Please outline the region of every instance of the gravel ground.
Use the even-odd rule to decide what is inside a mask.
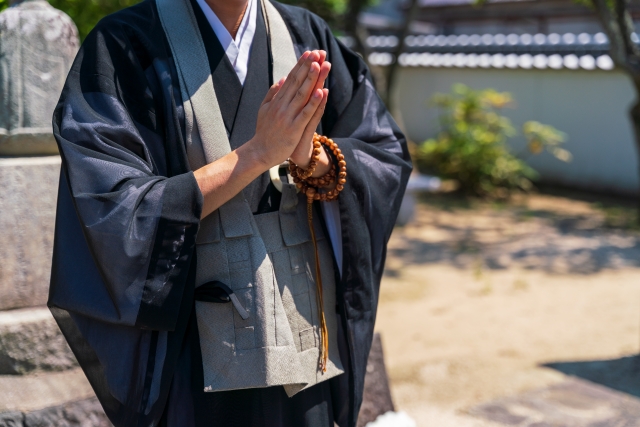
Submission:
[[[640,396],[640,381],[629,381],[629,376],[618,371],[630,363],[620,363],[639,353],[640,343],[640,234],[628,219],[634,211],[623,202],[609,200],[602,204],[588,196],[538,194],[519,198],[507,204],[469,203],[452,197],[432,196],[418,207],[417,221],[395,232],[390,243],[386,274],[383,282],[376,328],[382,335],[396,405],[414,418],[419,426],[488,427],[492,424],[467,415],[466,411],[481,403],[567,381],[566,372],[596,379],[614,388]],[[584,365],[594,368],[586,373]]]

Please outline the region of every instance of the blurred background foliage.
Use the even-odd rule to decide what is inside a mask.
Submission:
[[[537,172],[525,163],[524,157],[547,151],[562,161],[570,161],[571,153],[560,147],[567,137],[563,133],[550,126],[532,121],[523,124],[523,134],[527,140],[526,153],[522,153],[518,156],[511,152],[507,143],[509,139],[516,136],[517,132],[509,120],[500,114],[500,110],[511,105],[513,100],[510,94],[505,92],[501,93],[492,89],[474,90],[462,84],[453,85],[451,94],[437,94],[431,102],[440,109],[440,121],[441,131],[437,136],[426,141],[418,146],[415,155],[416,164],[421,172],[457,181],[461,190],[470,195],[499,198],[506,198],[515,190],[529,191],[533,186],[531,181],[537,178]]]
[[[139,0],[48,0],[52,6],[65,12],[71,17],[78,27],[80,37],[82,41],[93,28],[102,17],[115,12],[123,8],[131,6],[139,2]]]
[[[105,16],[121,9],[137,3],[141,0],[49,0],[50,4],[68,14],[74,21],[78,28],[81,40],[83,40],[100,19]],[[347,12],[356,9],[357,13],[362,9],[376,0],[281,0],[282,3],[290,4],[304,7],[317,14],[327,21],[337,33],[343,32],[346,22]],[[10,0],[0,0],[0,11],[9,7]]]
[[[138,3],[141,0],[48,0],[52,6],[65,12],[73,19],[78,28],[81,40],[83,40],[100,19],[105,16],[121,9]],[[8,7],[11,0],[0,0],[0,11]]]
[[[349,5],[349,0],[278,0],[282,3],[303,7],[315,13],[323,18],[335,30],[339,31],[343,29],[344,22],[342,18],[348,9]]]

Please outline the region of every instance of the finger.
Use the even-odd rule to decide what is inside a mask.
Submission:
[[[300,68],[304,65],[308,58],[312,53],[311,51],[305,51],[301,56],[296,64],[289,73],[289,75],[297,73]]]
[[[316,88],[317,89],[322,89],[329,74],[332,66],[330,62],[325,62],[321,65]]]
[[[286,78],[283,77],[280,81],[271,86],[271,87],[267,93],[261,105],[262,106],[267,103],[271,102],[274,97],[278,92],[284,83],[286,79]]]
[[[312,50],[314,51],[311,51],[311,55],[310,56],[313,61],[318,62],[319,62],[320,56],[320,51],[316,50]]]
[[[317,61],[320,65],[325,61],[326,57],[326,52],[322,50],[313,50],[312,53],[316,55],[316,63]]]
[[[316,87],[320,71],[320,67],[316,62],[312,63],[308,74],[300,87],[295,94],[289,105],[290,110],[296,115],[307,103],[312,95]]]
[[[277,100],[281,100],[286,103],[290,103],[293,98],[305,81],[313,64],[318,61],[319,55],[317,52],[312,51],[294,74],[293,70],[288,76],[282,91],[278,93]]]
[[[310,51],[305,51],[301,56],[296,64],[289,73],[289,75],[284,79],[286,80],[278,93],[280,95],[274,98],[278,99],[282,98],[285,92],[289,85],[294,84],[294,81],[288,77],[296,76],[301,67],[308,63],[307,59],[308,59],[312,52]]]
[[[294,125],[305,129],[318,108],[322,102],[324,97],[324,90],[316,90],[309,101],[296,117],[295,117],[294,121]]]
[[[331,63],[327,62],[325,62],[320,66],[320,71],[315,88],[313,89],[315,90],[319,89],[323,89],[325,84],[326,79],[328,76],[331,69]],[[305,101],[308,102],[309,98]],[[310,92],[309,97],[311,96]]]
[[[316,110],[313,114],[303,133],[301,141],[311,141],[314,135],[323,116],[327,102],[328,98],[328,89],[322,90],[323,94],[322,100]]]
[[[319,53],[320,57],[318,61],[318,62],[321,66],[325,61],[327,56],[327,52],[323,50],[318,50],[317,52]]]
[[[289,75],[294,80],[291,85],[287,85],[286,89],[282,92],[282,99],[286,102],[290,103],[293,98],[300,87],[305,81],[308,75],[310,69],[314,62],[316,62],[320,55],[315,50],[310,52],[306,60],[294,74],[293,70]]]
[[[324,62],[320,67],[320,71],[314,90],[321,89],[324,87],[326,79],[327,78],[331,68],[331,64],[328,62]],[[307,99],[306,98],[305,104],[308,102],[313,92],[310,92]]]

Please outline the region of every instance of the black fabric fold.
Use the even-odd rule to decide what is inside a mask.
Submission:
[[[181,286],[172,285],[186,283],[190,256],[194,249],[198,226],[203,203],[203,198],[192,171],[168,179],[161,214],[156,233],[154,249],[151,255],[150,267],[148,272],[136,325],[145,328],[159,330],[173,330],[179,314],[179,302],[183,294]]]
[[[232,65],[221,44],[198,3],[194,0],[190,0],[205,46],[209,62],[217,98],[228,135],[233,132],[238,109],[243,91],[243,87]]]

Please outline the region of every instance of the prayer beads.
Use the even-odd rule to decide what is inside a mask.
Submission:
[[[313,139],[313,151],[309,166],[306,170],[297,166],[293,161],[289,160],[289,169],[294,182],[299,190],[307,196],[307,203],[308,223],[314,247],[316,274],[316,296],[320,318],[320,334],[321,342],[319,368],[325,373],[327,369],[329,347],[328,342],[328,330],[324,314],[324,308],[321,270],[313,221],[313,201],[328,201],[335,200],[344,188],[347,175],[345,158],[338,146],[333,140],[315,133]],[[336,165],[332,164],[330,171],[322,177],[314,178],[312,176],[318,164],[323,146],[331,152],[332,156],[328,153],[329,158],[337,160],[338,173]],[[332,186],[336,184],[334,188],[325,193],[319,190]]]
[[[297,166],[294,162],[290,161],[290,171],[297,188],[307,196],[309,203],[316,201],[331,201],[336,199],[346,183],[347,171],[345,158],[337,144],[331,139],[316,133],[313,138],[313,152],[310,164],[307,169],[303,169]],[[320,156],[322,144],[326,147],[337,161],[337,171],[335,163],[331,168],[329,172],[322,177],[314,178],[311,175],[315,172]],[[326,192],[322,192],[319,190],[333,185],[336,182],[335,188]]]

